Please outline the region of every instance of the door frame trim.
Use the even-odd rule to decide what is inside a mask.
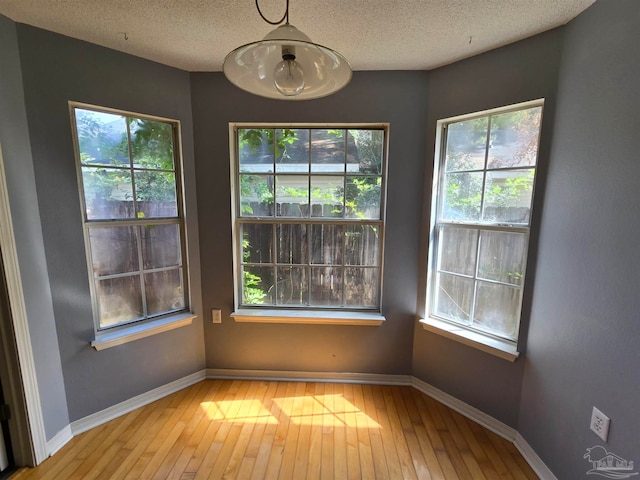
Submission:
[[[15,343],[15,351],[17,358],[9,351],[6,356],[8,360],[10,372],[17,372],[19,375],[10,375],[9,391],[6,395],[8,400],[13,402],[14,406],[24,404],[24,410],[15,406],[13,414],[17,417],[19,434],[18,442],[12,441],[16,463],[20,460],[35,466],[47,458],[46,437],[41,403],[37,380],[21,276],[10,208],[7,184],[1,146],[0,147],[0,252],[5,276],[10,315],[9,321]],[[21,389],[24,396],[24,403],[20,401],[18,393]],[[10,339],[5,339],[5,344]]]

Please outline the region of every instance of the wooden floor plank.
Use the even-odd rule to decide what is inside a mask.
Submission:
[[[313,384],[309,383],[305,383],[301,411],[289,420],[297,423],[299,430],[294,464],[293,475],[293,479],[300,479],[305,478],[309,461],[311,444],[311,434],[313,418],[314,399],[313,396]]]
[[[268,419],[263,432],[262,437],[257,439],[259,446],[251,477],[252,480],[261,480],[267,470],[271,452],[273,448],[277,430],[281,423],[281,419],[282,411],[275,399],[283,399],[285,396],[287,384],[282,382],[268,382],[268,391],[265,395],[265,410],[269,412]]]
[[[372,387],[374,399],[374,405],[376,409],[377,419],[380,425],[381,437],[383,447],[385,454],[385,458],[390,479],[402,478],[402,468],[398,454],[398,450],[394,441],[392,433],[382,390],[381,386],[376,385]]]
[[[20,469],[10,480],[111,480],[134,479],[138,480],[263,479],[336,479],[535,480],[536,476],[514,445],[411,387],[326,383],[223,380],[205,380],[75,437],[55,455],[34,469]]]
[[[355,408],[356,416],[356,426],[358,441],[358,449],[360,461],[361,478],[375,478],[375,471],[373,459],[373,455],[370,438],[368,430],[369,419],[365,412],[365,408],[362,385],[356,383],[353,387],[353,404]]]
[[[386,410],[392,434],[397,450],[400,462],[403,479],[418,479],[411,454],[405,437],[403,428],[393,394],[393,387],[383,387],[383,395],[386,407]]]
[[[385,451],[382,440],[381,429],[372,389],[371,385],[362,385],[364,405],[364,413],[369,419],[370,425],[368,429],[375,472],[375,478],[383,480],[391,478],[389,472]]]
[[[273,479],[278,478],[283,458],[284,450],[287,439],[294,436],[293,432],[289,436],[289,427],[290,425],[289,418],[295,395],[296,384],[292,382],[287,384],[281,384],[286,387],[284,395],[280,394],[277,399],[278,401],[274,403],[274,407],[280,410],[278,417],[278,425],[274,434],[273,445],[269,457],[267,465],[265,478]],[[282,391],[279,386],[278,392]],[[295,433],[297,441],[297,430]],[[256,479],[260,477],[254,476]]]
[[[322,410],[321,451],[320,478],[323,480],[330,480],[335,478],[335,452],[336,448],[335,441],[335,431],[336,427],[341,428],[337,424],[341,420],[335,415],[334,402],[333,400],[334,394],[333,384],[317,384],[323,385]],[[345,474],[342,478],[346,478]]]
[[[346,434],[347,428],[344,397],[344,384],[335,384],[331,386],[333,394],[331,406],[334,420],[333,425],[333,469],[334,475],[328,479],[337,478],[343,479],[348,478],[347,443]]]
[[[358,437],[357,433],[356,412],[353,402],[354,402],[353,385],[346,383],[343,387],[343,399],[340,410],[344,412],[345,424],[345,431],[347,455],[347,465],[348,479],[355,480],[362,478],[360,464]]]
[[[418,409],[424,425],[438,460],[438,464],[441,468],[446,479],[458,480],[458,476],[440,435],[441,432],[446,432],[446,425],[442,419],[438,410],[436,401],[416,391],[415,397],[420,407]]]
[[[312,396],[313,401],[311,426],[309,446],[309,451],[306,475],[306,480],[319,480],[321,471],[322,461],[322,441],[324,425],[323,414],[325,407],[324,400],[325,402],[325,383],[317,383],[315,384],[310,384],[308,391]]]
[[[416,403],[413,393],[418,391],[411,389],[406,389],[402,391],[405,405],[421,450],[425,459],[428,470],[433,480],[446,480],[446,477],[440,466],[437,455],[434,448],[421,416],[419,407]]]

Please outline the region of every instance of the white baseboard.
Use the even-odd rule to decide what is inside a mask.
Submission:
[[[207,379],[230,379],[253,380],[286,381],[315,382],[350,383],[390,385],[401,385],[406,386],[411,385],[411,376],[407,375],[395,375],[359,373],[319,372],[297,371],[250,370],[232,369],[207,369]]]
[[[73,438],[73,434],[70,425],[67,425],[50,440],[46,442],[46,447],[47,455],[50,456],[54,455],[56,453],[69,442]]]
[[[201,381],[206,378],[206,371],[202,370],[167,384],[95,413],[71,423],[70,427],[73,435],[77,435],[98,426],[132,411]]]
[[[518,433],[517,433],[515,441],[513,442],[515,446],[523,456],[528,463],[541,480],[558,480],[556,476],[551,471],[537,454],[524,438]]]
[[[491,416],[481,411],[421,380],[412,376],[412,386],[423,393],[431,397],[468,418],[509,441],[514,442],[517,434],[516,430],[503,423]]]

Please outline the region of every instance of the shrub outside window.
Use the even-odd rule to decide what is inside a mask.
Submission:
[[[440,156],[436,159],[435,176],[438,185],[434,189],[431,231],[430,264],[427,298],[427,310],[430,317],[463,326],[468,329],[513,342],[517,340],[522,302],[542,111],[542,101],[440,121]]]
[[[186,273],[184,243],[184,225],[181,199],[178,138],[179,123],[173,121],[137,115],[72,103],[71,109],[84,223],[85,239],[96,328],[102,330],[151,318],[155,318],[187,310]]]
[[[232,155],[234,238],[235,243],[236,308],[380,310],[382,257],[383,247],[387,127],[383,125],[345,126],[274,126],[235,124],[230,126],[235,147]]]

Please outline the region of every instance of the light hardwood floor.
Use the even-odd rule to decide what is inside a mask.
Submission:
[[[125,479],[172,479],[179,480],[228,478],[249,479],[438,479],[452,480],[533,479],[538,478],[512,444],[411,387],[322,383],[206,380],[77,436],[55,455],[33,469],[23,469],[12,476],[10,480]]]

